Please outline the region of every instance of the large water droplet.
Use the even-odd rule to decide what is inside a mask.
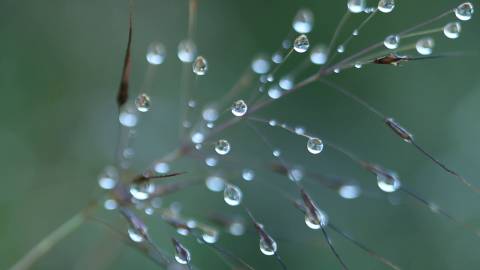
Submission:
[[[309,42],[308,37],[304,34],[302,34],[296,38],[294,42],[294,50],[299,53],[303,53],[307,51],[310,45]]]
[[[328,54],[327,56],[328,50],[328,48],[324,45],[316,45],[311,51],[310,56],[310,60],[313,64],[320,65],[324,64],[327,62]]]
[[[150,44],[147,50],[146,56],[147,62],[153,65],[159,65],[163,63],[165,59],[166,55],[166,51],[165,47],[162,43],[158,42],[155,42]]]
[[[381,172],[377,173],[377,184],[380,189],[385,192],[389,193],[397,191],[401,186],[401,183],[396,173],[391,171],[384,171],[386,172]]]
[[[229,184],[227,184],[224,191],[224,199],[227,204],[232,206],[236,206],[240,204],[242,199],[242,191],[236,186]]]
[[[389,13],[394,10],[395,5],[395,1],[393,0],[380,0],[378,4],[378,10],[384,13]]]
[[[469,2],[467,2],[460,4],[455,10],[455,14],[458,19],[465,21],[470,20],[473,15],[474,11],[474,9],[473,4]]]
[[[220,192],[224,190],[225,186],[225,182],[224,179],[218,176],[210,176],[206,179],[205,183],[207,187],[210,191],[216,192]]]
[[[244,115],[247,113],[248,107],[245,101],[243,100],[238,100],[234,102],[231,108],[232,115],[239,116],[239,117]]]
[[[419,54],[424,55],[428,55],[432,54],[435,43],[433,39],[434,38],[426,37],[428,38],[423,38],[417,41],[416,45],[416,49]]]
[[[260,249],[260,250],[264,255],[271,256],[275,254],[277,250],[277,243],[271,238],[266,239],[265,237],[260,237],[259,245]]]
[[[399,45],[400,41],[400,37],[397,35],[390,35],[386,37],[384,41],[384,46],[389,49],[397,49]]]
[[[443,30],[445,36],[450,39],[455,39],[459,37],[460,36],[461,28],[461,24],[458,22],[452,22],[445,25],[445,26]]]
[[[142,112],[146,112],[150,110],[151,105],[151,101],[149,96],[146,93],[142,93],[138,95],[135,100],[135,105],[138,111]]]
[[[313,27],[314,20],[314,16],[311,10],[303,8],[297,12],[297,13],[294,18],[292,25],[293,29],[298,33],[303,34],[310,33]]]
[[[359,13],[364,11],[366,6],[366,4],[365,0],[349,0],[347,4],[348,10],[353,13]]]
[[[270,69],[270,63],[267,57],[262,55],[258,55],[260,56],[255,57],[252,62],[251,67],[254,72],[258,74],[267,74]]]
[[[220,155],[225,155],[229,153],[231,149],[230,143],[226,140],[223,139],[219,140],[218,140],[215,145],[215,151]]]
[[[190,40],[184,40],[179,43],[178,47],[178,51],[177,55],[180,60],[181,61],[185,63],[189,63],[193,61],[194,60],[197,53],[197,51],[196,46],[194,42]]]
[[[187,249],[177,241],[175,240],[173,240],[175,248],[175,256],[174,256],[176,261],[181,264],[189,264],[191,260],[191,256],[189,250]]]
[[[202,56],[198,56],[195,60],[192,68],[194,73],[197,75],[201,76],[206,74],[208,69],[208,64],[206,59]]]
[[[310,138],[307,142],[307,149],[310,153],[314,154],[318,154],[321,153],[324,147],[322,140],[321,140],[318,138]]]
[[[99,177],[98,182],[99,186],[103,189],[109,190],[114,188],[116,186],[119,177],[118,172],[116,168],[112,166],[107,166],[103,171]]]

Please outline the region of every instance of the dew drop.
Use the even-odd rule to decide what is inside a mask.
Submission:
[[[360,63],[357,63],[353,66],[358,69],[359,69],[363,67],[364,66]]]
[[[384,13],[388,13],[392,12],[395,7],[395,1],[393,0],[380,0],[378,4],[378,10]]]
[[[364,11],[366,7],[366,3],[365,0],[349,0],[347,4],[348,10],[353,13],[359,13]]]
[[[219,140],[218,140],[215,145],[215,151],[220,155],[225,155],[229,153],[231,149],[230,143],[226,140],[223,139]]]
[[[345,47],[342,43],[342,45],[339,45],[336,50],[337,50],[338,53],[344,53],[345,51]]]
[[[138,95],[135,100],[135,105],[138,111],[143,112],[148,112],[150,109],[151,105],[151,101],[149,96],[145,93],[142,93]]]
[[[139,243],[143,241],[144,239],[144,237],[140,234],[133,228],[130,228],[127,230],[129,238],[134,242]]]
[[[302,180],[304,176],[303,168],[296,166],[292,168],[288,171],[288,176],[290,180],[294,182],[298,182]]]
[[[247,113],[248,107],[245,101],[243,100],[238,100],[234,102],[231,108],[231,111],[234,116],[239,116],[237,117],[243,116]]]
[[[282,152],[278,149],[274,149],[272,152],[273,156],[276,157],[280,157],[281,153]]]
[[[390,193],[397,191],[401,186],[401,183],[396,173],[391,171],[387,171],[385,172],[381,172],[377,173],[377,184],[380,189],[385,192]]]
[[[209,107],[204,108],[202,112],[202,117],[205,121],[212,122],[216,121],[218,119],[219,115],[218,111],[215,107],[211,106],[207,106]]]
[[[215,157],[207,157],[205,160],[206,165],[210,167],[215,167],[218,163],[218,159]]]
[[[229,184],[227,184],[224,190],[224,199],[227,204],[231,206],[236,206],[240,204],[242,199],[242,191],[236,186]]]
[[[130,189],[129,190],[131,195],[137,200],[145,200],[149,198],[150,194],[154,192],[155,190],[155,185],[151,183],[142,183],[138,184],[134,184],[130,185]]]
[[[460,4],[455,10],[455,14],[458,19],[465,21],[470,20],[473,15],[474,11],[474,9],[473,4],[469,2],[467,2]]]
[[[202,76],[206,74],[208,70],[208,64],[206,59],[202,56],[198,56],[195,60],[192,67],[193,71],[196,75]]]
[[[358,36],[359,35],[359,31],[360,30],[356,29],[352,32],[352,36]]]
[[[303,8],[298,11],[294,18],[292,25],[293,28],[297,33],[304,34],[311,32],[312,28],[313,28],[314,18],[313,12],[311,10]]]
[[[384,41],[384,46],[389,49],[394,50],[392,49],[397,49],[399,45],[400,41],[400,37],[397,35],[390,35],[386,37]]]
[[[275,254],[277,250],[277,243],[271,238],[266,239],[265,237],[260,237],[259,245],[260,249],[260,250],[264,255],[271,256]]]
[[[428,37],[427,38],[423,38],[417,41],[416,45],[416,49],[419,54],[424,55],[428,55],[432,54],[435,43],[433,39]]]
[[[185,247],[175,240],[173,240],[175,248],[175,256],[174,256],[176,261],[181,264],[189,264],[191,260],[191,256],[189,250],[185,248]]]
[[[155,42],[150,44],[147,50],[146,57],[146,59],[150,65],[159,65],[163,63],[165,59],[166,55],[166,51],[165,47],[162,43],[158,42]]]
[[[294,44],[294,50],[299,53],[303,53],[307,51],[310,45],[309,42],[308,38],[305,34],[301,34],[295,39]]]
[[[310,138],[307,142],[307,149],[310,153],[314,154],[318,154],[321,153],[324,147],[322,140],[321,140],[318,138]]]
[[[275,119],[271,119],[270,121],[269,119],[269,125],[273,127],[277,125],[277,121]]]
[[[283,62],[283,56],[279,53],[277,52],[273,54],[272,57],[272,61],[277,64],[279,64]]]
[[[168,163],[162,162],[157,162],[154,166],[155,173],[156,172],[162,174],[168,173],[170,169],[170,165]]]
[[[107,210],[113,210],[117,209],[118,205],[118,203],[113,199],[108,199],[104,201],[104,208]]]
[[[119,177],[118,172],[116,168],[112,166],[107,166],[100,175],[98,179],[98,183],[101,188],[106,190],[110,190],[114,188],[115,188],[116,185]]]
[[[131,106],[125,106],[122,110],[119,115],[119,121],[123,126],[131,128],[136,126],[138,122],[138,117],[137,113],[133,107]]]
[[[179,43],[178,47],[178,51],[177,55],[181,62],[188,63],[192,63],[195,58],[197,51],[196,46],[194,42],[190,40],[184,40]]]
[[[281,91],[278,87],[274,86],[268,90],[268,96],[273,99],[277,99],[281,97],[282,96],[282,92]]]
[[[354,199],[359,197],[361,192],[361,190],[359,186],[354,184],[345,184],[341,186],[340,187],[338,191],[338,192],[341,197],[345,199]]]
[[[245,230],[245,226],[243,222],[239,221],[232,221],[234,222],[230,223],[228,229],[229,233],[235,236],[240,236],[244,234]]]
[[[191,141],[196,144],[200,144],[204,141],[205,137],[205,136],[202,132],[196,131],[197,132],[193,132],[191,136]]]
[[[249,169],[244,169],[242,172],[242,178],[246,181],[251,181],[253,180],[255,176],[255,172],[253,170]]]
[[[445,36],[450,39],[455,39],[459,37],[461,32],[461,24],[458,22],[453,22],[446,24],[443,30]]]
[[[304,127],[298,126],[297,128],[296,126],[294,130],[297,135],[304,135],[305,133],[306,132]]]
[[[219,234],[217,230],[213,229],[204,229],[202,233],[202,239],[207,243],[212,244],[217,242]]]
[[[339,69],[341,68],[335,68],[333,71],[334,73],[339,74],[341,70]]]
[[[271,66],[269,60],[265,56],[261,55],[255,57],[252,62],[251,67],[254,72],[258,74],[265,74],[269,71]]]
[[[328,216],[322,211],[316,208],[315,207],[315,211],[313,213],[309,213],[312,211],[307,211],[307,213],[305,216],[305,222],[308,227],[315,230],[324,227],[328,225]]]
[[[279,85],[282,89],[287,90],[291,90],[294,86],[294,80],[292,76],[290,75],[285,75],[287,76],[282,77],[279,82]]]
[[[218,176],[210,176],[206,179],[205,183],[207,187],[210,191],[216,192],[220,192],[224,190],[225,188],[225,183],[224,179]]]
[[[313,64],[320,65],[325,64],[327,61],[328,55],[327,57],[328,48],[324,45],[316,45],[311,51],[310,56],[310,60]]]

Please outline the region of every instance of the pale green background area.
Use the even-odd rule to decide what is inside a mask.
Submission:
[[[127,35],[128,1],[23,1],[3,0],[0,4],[0,76],[1,106],[0,157],[2,184],[0,192],[0,269],[6,269],[39,240],[85,205],[96,192],[96,177],[103,167],[111,163],[117,136],[115,96],[119,81]],[[476,16],[464,24],[461,38],[453,41],[436,34],[436,52],[467,52],[468,56],[407,64],[403,67],[373,66],[343,72],[331,78],[397,119],[414,133],[418,142],[479,186],[478,155],[480,85],[477,56],[470,54],[478,51],[480,22]],[[305,186],[335,223],[361,241],[406,269],[478,269],[480,239],[452,222],[432,213],[401,194],[388,197],[376,188],[375,179],[343,156],[328,148],[318,157],[309,155],[305,148],[305,140],[277,129],[259,127],[274,145],[280,147],[286,160],[320,172],[356,178],[369,195],[353,201],[343,200],[335,193],[307,180]],[[353,151],[362,157],[398,171],[405,185],[440,205],[459,219],[480,228],[479,197],[400,140],[374,116],[361,107],[321,84],[314,84],[258,113],[262,117],[282,119],[291,123],[304,125],[310,131]],[[199,81],[195,94],[201,104],[217,99],[231,87],[256,54],[274,52],[290,29],[291,20],[299,7],[310,7],[316,15],[315,30],[310,36],[311,43],[328,42],[345,9],[345,1],[332,0],[318,1],[200,0],[197,43],[200,52],[209,60],[209,74]],[[133,46],[132,94],[137,93],[146,70],[145,49],[151,40],[160,40],[168,47],[167,61],[157,69],[152,95],[153,109],[141,121],[134,146],[137,152],[134,168],[138,173],[156,158],[177,147],[180,65],[175,55],[177,43],[187,35],[187,0],[164,1],[136,1]],[[300,214],[271,185],[297,197],[296,188],[286,178],[265,171],[258,171],[254,182],[242,182],[239,169],[224,171],[230,181],[238,184],[245,193],[245,203],[278,241],[280,253],[290,269],[340,269],[319,232],[307,229]],[[33,269],[158,269],[151,262],[126,246],[99,225],[90,222],[53,249]],[[377,16],[346,53],[351,53],[457,5],[459,1],[444,0],[412,1],[399,1],[393,14]],[[243,162],[246,166],[273,161],[270,151],[244,123],[221,134],[232,143],[231,158]],[[243,214],[240,208],[226,207],[221,194],[208,193],[202,185],[169,197],[166,201],[182,201],[185,215],[202,219],[211,211]],[[250,233],[240,238],[222,235],[220,242],[258,269],[278,269],[276,261],[259,253],[256,234]],[[386,269],[383,265],[332,232],[335,245],[351,269]],[[177,236],[191,251],[195,264],[202,269],[228,269],[213,253],[190,238]],[[154,239],[169,252],[173,251],[168,239],[174,232],[156,217],[148,217],[147,221]],[[174,170],[189,172],[183,179],[205,178],[205,168],[200,161],[187,160],[172,164]],[[112,213],[99,212],[100,217],[114,221],[119,229],[126,225]],[[342,35],[342,41],[364,15],[355,15]],[[453,15],[434,25],[440,26],[455,19]],[[295,54],[290,61],[297,64],[303,58]],[[249,89],[242,97],[250,96]],[[293,68],[288,64],[283,71]]]

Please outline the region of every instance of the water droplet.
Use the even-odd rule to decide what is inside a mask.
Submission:
[[[324,45],[316,45],[311,51],[310,56],[310,60],[313,64],[320,65],[325,64],[327,61],[328,55],[327,57],[328,48]]]
[[[193,132],[191,136],[191,141],[196,144],[200,144],[204,141],[205,137],[205,136],[202,132],[196,131],[197,132]]]
[[[380,0],[378,4],[378,10],[384,13],[388,13],[392,12],[395,7],[395,1],[393,0]]]
[[[113,210],[117,209],[118,205],[116,201],[112,199],[108,199],[104,201],[104,208],[107,210]]]
[[[282,41],[282,47],[286,50],[290,48],[292,44],[292,42],[288,39],[286,39]]]
[[[235,236],[240,236],[244,234],[245,230],[245,226],[243,222],[239,221],[234,221],[232,222],[231,222],[228,228],[229,233]]]
[[[277,250],[277,243],[273,239],[269,237],[268,239],[264,237],[260,237],[260,238],[259,244],[260,250],[264,255],[271,256],[275,254]]]
[[[190,40],[184,40],[179,43],[178,47],[178,51],[177,55],[181,62],[187,63],[191,63],[195,58],[197,51],[196,46],[194,42]]]
[[[268,94],[270,98],[275,99],[277,99],[281,97],[282,96],[282,92],[281,91],[277,86],[274,86],[268,90]]]
[[[122,110],[119,115],[119,121],[123,126],[128,127],[134,127],[137,125],[138,121],[138,116],[136,110],[131,106],[125,106]]]
[[[324,147],[322,140],[321,140],[318,138],[310,138],[307,142],[307,149],[310,153],[314,154],[318,154],[321,153]]]
[[[305,34],[301,34],[295,39],[294,44],[294,50],[299,53],[303,53],[307,51],[310,45],[309,42],[308,38]]]
[[[281,64],[279,63],[283,62],[283,56],[278,52],[277,52],[273,54],[272,57],[272,61],[277,64]]]
[[[205,182],[207,187],[210,191],[216,192],[220,192],[224,190],[225,188],[225,183],[224,179],[218,176],[208,176]]]
[[[140,200],[145,200],[149,198],[150,194],[154,192],[155,190],[155,185],[147,182],[147,183],[134,184],[130,185],[130,190],[129,188],[130,193],[135,199]]]
[[[347,199],[354,199],[359,197],[361,192],[361,190],[359,186],[354,184],[345,184],[341,186],[340,187],[338,191],[338,192],[341,197]]]
[[[347,4],[348,10],[353,13],[359,13],[364,11],[366,7],[366,3],[365,0],[349,0]]]
[[[197,75],[201,76],[206,74],[208,70],[208,64],[206,59],[202,56],[198,56],[195,60],[192,67],[194,73]]]
[[[271,119],[270,121],[269,119],[269,125],[273,127],[277,125],[277,121],[275,119]]]
[[[384,46],[389,49],[397,49],[399,45],[400,41],[400,37],[397,35],[390,35],[386,37],[384,41]]]
[[[292,168],[288,171],[288,176],[291,181],[296,182],[300,181],[303,179],[304,175],[303,169],[300,167],[296,166]]]
[[[273,82],[275,78],[273,74],[268,74],[266,78],[267,81],[269,82]]]
[[[458,19],[465,21],[470,20],[474,12],[474,8],[472,3],[468,2],[467,2],[460,4],[455,10],[455,14]]]
[[[377,184],[380,189],[385,192],[389,193],[397,191],[401,186],[401,183],[396,173],[391,171],[379,171],[377,174]]]
[[[139,243],[143,241],[144,239],[142,235],[137,232],[134,228],[129,228],[127,232],[130,239],[134,242]]]
[[[341,68],[336,68],[332,71],[334,71],[334,73],[339,74],[341,70],[339,69]]]
[[[293,29],[298,33],[303,34],[310,33],[313,27],[314,20],[314,16],[312,11],[308,9],[302,8],[297,13],[294,18],[292,25]]]
[[[162,43],[158,42],[155,42],[150,44],[147,50],[146,58],[148,62],[152,65],[159,65],[163,63],[165,59],[166,55],[166,51],[165,47]]]
[[[190,108],[195,108],[196,106],[196,101],[194,100],[190,100],[187,102],[187,106]]]
[[[146,213],[144,214],[150,215],[150,216],[154,214],[154,209],[151,207],[146,207],[144,211]]]
[[[432,54],[435,43],[433,39],[428,37],[427,38],[423,38],[417,41],[416,45],[416,49],[419,54],[424,55],[428,55]]]
[[[356,29],[352,32],[352,36],[358,36],[359,35],[359,31],[360,30]]]
[[[101,188],[106,190],[110,190],[114,188],[116,186],[119,177],[118,172],[116,168],[112,166],[107,166],[100,175],[98,179],[98,183]]]
[[[337,50],[338,53],[344,53],[345,51],[345,47],[342,43],[342,45],[339,45],[336,50]]]
[[[358,69],[359,69],[363,67],[364,66],[360,63],[357,63],[353,66]]]
[[[238,116],[239,117],[244,115],[247,113],[248,107],[245,101],[243,100],[238,100],[234,102],[231,108],[231,111],[234,116]]]
[[[219,140],[218,140],[215,145],[215,151],[220,155],[225,155],[229,153],[231,149],[230,143],[226,140],[223,139]]]
[[[273,156],[276,157],[280,157],[281,153],[282,152],[278,149],[274,149],[272,152]]]
[[[229,184],[227,184],[224,190],[224,199],[227,204],[231,206],[236,206],[240,204],[242,199],[242,191],[236,186]]]
[[[215,167],[218,163],[218,159],[216,157],[210,156],[212,157],[207,157],[205,160],[206,165],[210,167]]]
[[[207,243],[212,244],[217,242],[219,234],[217,230],[209,228],[205,229],[204,229],[202,233],[202,239]]]
[[[297,128],[296,126],[294,130],[297,135],[304,135],[306,131],[304,127],[298,126]]]
[[[158,162],[154,165],[154,169],[157,173],[164,174],[169,172],[170,168],[169,164],[164,162]]]
[[[311,213],[311,211],[307,211],[307,213],[305,216],[305,222],[308,227],[315,230],[320,228],[325,227],[328,225],[328,216],[322,211],[315,207],[315,211]]]
[[[294,86],[294,80],[292,76],[290,75],[285,75],[287,76],[282,77],[279,82],[279,85],[282,89],[287,90],[291,90]]]
[[[218,110],[213,106],[209,106],[205,108],[204,108],[202,112],[202,116],[204,120],[209,122],[213,122],[217,120],[219,116]]]
[[[246,181],[251,181],[253,180],[255,176],[255,172],[253,170],[249,169],[244,169],[242,172],[242,178]]]
[[[458,22],[452,22],[445,25],[445,26],[443,30],[445,36],[450,39],[455,39],[459,37],[460,36],[461,28],[461,24]]]
[[[207,123],[206,124],[207,128],[210,128],[211,129],[215,126],[213,122],[209,122]]]
[[[258,74],[267,74],[270,69],[270,65],[269,59],[262,55],[258,55],[260,56],[255,57],[253,61],[252,62],[251,67],[254,72]]]
[[[151,101],[149,96],[145,93],[140,93],[135,100],[135,105],[138,111],[142,112],[146,112],[150,110],[151,105]]]
[[[172,239],[175,249],[175,256],[174,256],[176,261],[181,264],[189,264],[191,260],[191,256],[189,251],[182,245],[177,241],[174,239]]]

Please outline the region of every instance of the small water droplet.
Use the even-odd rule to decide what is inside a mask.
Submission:
[[[277,86],[274,86],[268,90],[268,94],[270,98],[275,99],[277,99],[281,97],[282,96],[282,92],[281,91]]]
[[[191,256],[189,251],[182,245],[177,241],[174,239],[172,239],[175,249],[175,256],[174,256],[176,261],[181,264],[189,264],[191,260]]]
[[[204,141],[205,137],[205,136],[202,132],[196,131],[197,132],[193,132],[191,136],[191,141],[196,144],[200,144]]]
[[[244,169],[242,172],[242,178],[246,181],[251,181],[253,180],[255,176],[255,172],[253,170],[249,169]]]
[[[356,29],[352,32],[352,36],[358,36],[359,35],[359,31],[360,30]]]
[[[322,211],[317,208],[316,207],[314,212],[310,213],[312,211],[307,211],[307,213],[305,216],[305,222],[308,227],[315,230],[320,228],[325,227],[328,225],[328,216]]]
[[[229,225],[228,229],[229,233],[235,236],[240,236],[244,234],[245,230],[245,226],[243,222],[239,220],[232,221]]]
[[[320,65],[325,64],[327,61],[328,55],[327,57],[328,48],[324,45],[320,44],[322,45],[316,45],[311,51],[310,56],[310,60],[313,64]]]
[[[269,119],[269,125],[273,127],[277,125],[277,121],[275,119],[271,119],[270,121]]]
[[[190,100],[187,102],[187,106],[190,108],[195,108],[196,106],[196,101],[194,100]]]
[[[202,110],[202,116],[204,120],[209,122],[213,122],[217,120],[219,116],[218,110],[213,106],[208,106]]]
[[[279,85],[282,89],[287,90],[291,90],[294,86],[294,81],[293,76],[289,75],[285,75],[287,76],[282,77],[279,82]]]
[[[117,209],[118,205],[118,203],[113,199],[108,199],[104,201],[104,208],[107,210],[113,210]]]
[[[302,8],[297,13],[294,18],[292,25],[293,29],[298,33],[303,34],[310,33],[313,27],[314,20],[314,16],[312,11],[308,9]]]
[[[215,145],[215,151],[220,155],[225,155],[229,153],[231,149],[230,143],[226,140],[223,139],[219,140],[218,140]]]
[[[135,105],[138,111],[142,112],[146,112],[150,110],[151,105],[151,101],[149,96],[145,93],[140,93],[135,100]]]
[[[273,156],[276,157],[280,157],[281,153],[282,152],[278,149],[274,149],[272,152]]]
[[[299,53],[303,53],[307,51],[310,45],[309,42],[308,38],[305,34],[301,34],[295,39],[294,44],[294,50]]]
[[[178,51],[177,55],[181,62],[187,63],[191,63],[195,58],[197,51],[196,46],[194,42],[190,40],[184,40],[179,43],[178,47]]]
[[[461,24],[458,22],[453,22],[446,24],[443,30],[445,36],[450,39],[455,39],[459,37],[461,32]]]
[[[206,59],[202,56],[198,56],[195,60],[192,67],[194,73],[197,75],[201,76],[206,74],[208,70],[208,64]]]
[[[155,190],[155,185],[147,182],[148,183],[131,184],[129,190],[131,195],[137,200],[145,200],[149,198],[150,194],[154,192]]]
[[[269,61],[268,58],[263,55],[258,55],[258,56],[254,58],[252,62],[251,67],[254,72],[258,74],[266,74],[270,70],[270,66],[271,66]]]
[[[353,13],[359,13],[364,11],[366,7],[366,3],[365,0],[349,0],[347,4],[348,10]]]
[[[434,38],[426,37],[428,38],[423,38],[417,41],[416,45],[416,49],[419,54],[424,55],[428,55],[432,54],[435,43],[433,39]]]
[[[206,157],[205,162],[207,166],[211,167],[215,167],[218,163],[218,159],[216,157],[210,156],[211,157]]]
[[[162,43],[158,42],[152,42],[147,49],[146,58],[149,64],[154,65],[159,65],[163,63],[165,59],[166,55],[166,51],[165,47]]]
[[[384,46],[389,49],[397,49],[399,45],[400,41],[400,37],[397,35],[390,35],[386,37],[384,41]]]
[[[260,249],[260,250],[264,255],[271,256],[275,254],[277,250],[277,243],[271,238],[270,237],[267,239],[264,237],[260,237],[259,245]]]
[[[354,184],[345,184],[341,186],[340,187],[338,191],[338,192],[341,197],[347,199],[354,199],[359,197],[361,192],[361,190],[359,186]]]
[[[318,154],[321,153],[324,147],[322,140],[321,140],[318,138],[310,138],[307,142],[307,149],[310,153],[314,154]]]
[[[288,176],[291,181],[296,182],[300,181],[303,179],[304,175],[303,169],[300,167],[296,166],[292,168],[288,171]]]
[[[358,69],[359,69],[363,67],[364,66],[360,63],[357,63],[353,66]]]
[[[155,173],[156,172],[162,174],[168,173],[170,169],[170,167],[168,163],[162,162],[157,162],[154,166]]]
[[[395,1],[393,0],[380,0],[378,4],[378,10],[384,13],[388,13],[392,12],[395,7]]]
[[[296,134],[300,135],[304,135],[306,131],[304,127],[298,126],[297,128],[296,126],[294,130]]]
[[[143,241],[144,239],[144,237],[133,228],[130,228],[127,230],[129,238],[134,242],[139,243]]]
[[[237,117],[243,116],[247,113],[248,107],[245,101],[243,100],[238,100],[234,102],[231,108],[231,111],[234,116],[239,116]]]
[[[334,73],[339,74],[341,70],[339,69],[341,68],[335,68],[333,71]]]
[[[465,21],[470,20],[472,17],[474,12],[474,8],[472,3],[468,2],[467,2],[460,4],[455,10],[455,14],[458,19]]]
[[[279,64],[283,62],[283,56],[278,52],[277,52],[273,54],[272,57],[272,61],[277,64]]]
[[[119,115],[119,121],[123,126],[131,128],[136,126],[138,122],[138,116],[136,111],[132,106],[128,106],[128,105],[123,108],[122,109]]]
[[[205,183],[207,187],[210,191],[216,192],[220,192],[224,190],[225,188],[225,183],[224,179],[218,176],[210,176],[206,179]]]
[[[344,53],[345,51],[345,46],[342,44],[338,46],[336,50],[337,50],[338,53]]]
[[[202,233],[202,239],[207,243],[212,244],[217,242],[219,234],[217,230],[209,228],[205,229],[204,229]]]
[[[236,206],[240,204],[242,199],[242,191],[236,186],[229,184],[227,184],[224,190],[224,199],[227,204],[231,206]]]
[[[100,175],[98,179],[98,183],[101,188],[107,190],[109,190],[114,189],[118,181],[119,176],[116,168],[112,166],[107,166]]]
[[[397,191],[401,186],[401,183],[396,173],[391,171],[383,171],[377,173],[377,184],[380,189],[385,192],[389,193]]]

